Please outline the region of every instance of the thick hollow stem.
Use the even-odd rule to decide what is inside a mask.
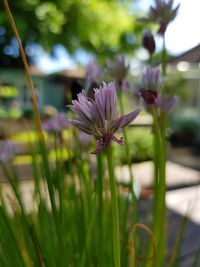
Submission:
[[[154,221],[153,225],[155,237],[157,245],[157,249],[159,248],[160,253],[158,253],[156,261],[157,261],[157,265],[155,266],[162,266],[165,256],[165,223],[166,207],[165,202],[166,180],[166,173],[165,175],[166,169],[166,159],[164,154],[165,150],[163,146],[163,140],[160,129],[158,124],[158,120],[157,115],[155,109],[153,113],[154,120],[155,134],[157,138],[156,142],[157,142],[156,150],[155,152],[157,156],[158,162],[157,161],[158,167],[158,175],[159,173],[158,181],[154,189],[154,195],[156,196],[155,200],[156,200],[154,211]]]
[[[96,189],[98,213],[98,217],[97,221],[99,228],[98,245],[99,243],[99,260],[100,266],[103,266],[104,257],[103,256],[104,241],[103,222],[104,207],[103,202],[103,179],[104,175],[103,162],[103,156],[101,152],[97,157],[97,176]]]
[[[110,189],[111,195],[112,211],[113,231],[113,239],[114,259],[114,266],[116,267],[120,267],[120,249],[119,230],[119,224],[118,207],[117,192],[115,180],[114,170],[113,165],[112,154],[112,150],[111,145],[108,145],[107,149],[106,150],[108,167],[109,175]]]

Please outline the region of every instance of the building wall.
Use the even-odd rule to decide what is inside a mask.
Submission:
[[[42,111],[45,105],[51,105],[55,107],[59,110],[64,109],[64,105],[65,101],[64,100],[65,94],[64,85],[59,83],[54,82],[47,76],[40,76],[32,75],[32,80],[34,85],[37,89],[39,93],[39,107],[40,111]],[[18,90],[19,92],[18,96],[16,100],[19,101],[20,106],[24,109],[31,109],[32,107],[31,99],[29,90],[25,73],[23,70],[11,69],[0,69],[0,82],[15,86]]]
[[[65,89],[63,85],[64,84],[59,84],[49,80],[46,80],[44,85],[43,96],[43,106],[50,105],[54,106],[55,107],[59,110],[63,110],[65,107],[64,108],[65,98]]]
[[[13,85],[18,89],[19,93],[17,99],[22,107],[23,108],[31,108],[31,101],[30,94],[26,77],[25,72],[22,70],[12,69],[14,70],[8,69],[0,69],[0,82],[8,84]],[[34,76],[32,76],[32,80],[34,85],[38,89],[40,97],[40,102],[38,103],[42,106],[39,107],[42,108],[43,102],[43,95],[44,81],[44,77]]]

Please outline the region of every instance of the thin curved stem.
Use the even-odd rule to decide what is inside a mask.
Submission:
[[[37,100],[33,84],[31,77],[30,71],[26,57],[18,32],[16,25],[9,7],[7,0],[3,0],[5,8],[11,24],[13,30],[18,43],[20,52],[25,69],[26,76],[29,87],[30,92],[32,100],[37,125],[39,136],[42,139],[44,139],[44,134],[43,136],[41,121],[38,107]]]

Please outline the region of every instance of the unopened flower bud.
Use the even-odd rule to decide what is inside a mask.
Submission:
[[[150,30],[146,30],[148,31],[144,31],[146,32],[144,33],[142,43],[145,49],[146,48],[148,50],[149,54],[153,55],[152,54],[156,51],[155,50],[156,47],[154,38]]]

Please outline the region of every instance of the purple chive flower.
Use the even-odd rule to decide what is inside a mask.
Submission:
[[[152,55],[155,51],[156,46],[154,38],[150,30],[147,30],[146,32],[145,30],[142,41],[143,47],[147,49],[149,53],[150,54]]]
[[[172,0],[154,0],[154,6],[151,6],[149,11],[147,20],[153,22],[157,22],[155,23],[159,24],[159,28],[158,32],[160,35],[164,35],[168,25],[176,16],[180,5],[179,3],[174,9],[173,7],[174,1]]]
[[[7,140],[0,142],[0,161],[5,162],[10,160],[15,157],[17,146],[18,148],[17,144],[11,141]]]
[[[158,24],[159,25],[158,34],[161,34],[159,35],[164,36],[165,33],[169,23],[176,17],[180,4],[173,8],[174,1],[172,0],[154,0],[154,5],[149,7],[151,8],[150,9],[148,13],[148,17],[146,18],[141,18],[140,21],[145,22],[154,22]]]
[[[115,79],[119,82],[122,82],[126,77],[129,71],[130,65],[130,63],[126,61],[125,57],[122,55],[118,55],[113,62],[109,60],[107,62],[107,68],[109,73],[111,77]]]
[[[158,107],[160,108],[161,112],[168,113],[173,109],[177,101],[177,97],[174,95],[172,96],[159,96],[158,99]]]
[[[91,145],[94,140],[94,137],[91,135],[89,135],[85,133],[82,131],[80,131],[79,134],[79,138],[81,145],[82,143],[83,148],[87,150]]]
[[[105,83],[97,89],[94,89],[95,93],[94,100],[89,99],[82,93],[78,93],[78,100],[73,100],[71,105],[68,107],[77,115],[77,119],[73,120],[69,120],[72,124],[87,134],[95,136],[97,140],[97,144],[96,149],[92,154],[98,154],[112,141],[113,141],[119,144],[123,144],[122,138],[118,139],[114,134],[118,129],[125,127],[133,121],[139,113],[141,109],[140,107],[135,110],[127,115],[119,116],[119,112],[117,99],[116,90],[114,82],[113,82],[106,85]]]
[[[94,59],[90,61],[86,67],[86,72],[85,87],[85,91],[87,96],[93,99],[94,97],[94,88],[99,86],[103,76],[103,72],[99,65],[95,59]]]
[[[151,66],[147,66],[145,70],[142,75],[141,82],[142,88],[143,88],[148,91],[159,91],[162,86],[163,86],[164,80],[161,76],[161,72],[159,68],[152,68]]]
[[[65,114],[66,113],[60,112],[52,118],[46,121],[43,125],[43,130],[51,134],[59,134],[63,131],[62,130],[69,128],[69,122]]]
[[[168,113],[174,106],[176,102],[176,97],[174,96],[163,96],[161,93],[161,89],[164,83],[164,79],[161,77],[161,73],[159,68],[153,68],[149,66],[148,66],[142,75],[141,82],[141,89],[139,89],[139,95],[141,96],[141,100],[142,104],[146,109],[147,111],[151,112],[153,107],[157,108],[158,109],[162,112]]]
[[[101,82],[102,76],[103,74],[101,69],[99,65],[95,59],[94,59],[90,61],[86,67],[86,88],[90,87],[92,83],[100,84],[99,83]]]
[[[145,70],[142,75],[141,82],[141,89],[139,90],[139,94],[141,97],[142,103],[145,108],[150,111],[150,110],[153,106],[157,106],[158,104],[159,96],[158,98],[159,92],[163,84],[163,80],[161,76],[161,73],[159,68],[153,68],[149,66],[145,69]]]

